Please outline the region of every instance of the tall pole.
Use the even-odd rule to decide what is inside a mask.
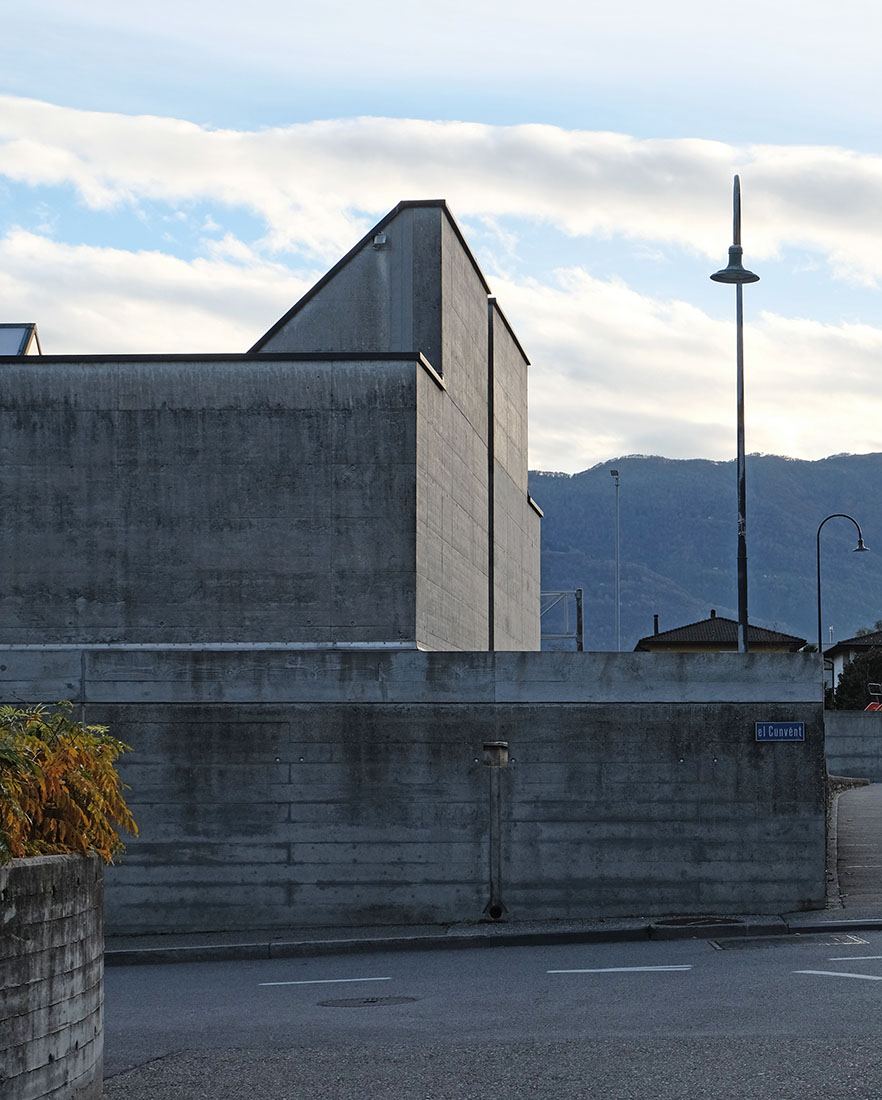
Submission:
[[[737,474],[738,499],[737,577],[738,625],[738,653],[748,653],[748,587],[746,525],[746,472],[744,406],[743,320],[743,299],[742,284],[737,284],[736,289],[737,367],[736,389],[737,393]]]
[[[737,648],[739,653],[748,653],[748,586],[746,532],[746,477],[744,411],[743,311],[743,283],[758,281],[759,277],[744,268],[741,262],[743,251],[741,245],[741,201],[740,180],[737,174],[734,178],[733,201],[733,244],[729,249],[729,264],[726,268],[710,276],[713,281],[736,284],[736,390],[737,422],[736,431],[737,463],[736,467],[737,479],[738,529],[737,538],[737,595],[738,609]]]
[[[615,480],[615,638],[616,652],[621,652],[621,609],[620,586],[620,521],[619,498],[619,470],[610,470],[611,474]]]

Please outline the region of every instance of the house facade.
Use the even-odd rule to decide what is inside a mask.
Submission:
[[[852,661],[856,656],[874,649],[882,649],[882,631],[877,630],[846,639],[829,646],[824,652],[825,666],[832,671],[832,685],[834,689],[839,683],[839,679],[846,665]]]

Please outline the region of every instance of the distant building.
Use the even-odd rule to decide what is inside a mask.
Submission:
[[[35,322],[26,323],[0,323],[0,356],[12,355],[16,356],[41,354],[41,348]]]
[[[882,631],[874,631],[837,642],[829,647],[824,652],[825,661],[832,670],[832,682],[834,687],[838,686],[840,676],[844,670],[845,665],[851,662],[856,656],[874,649],[882,649]]]
[[[475,650],[539,649],[539,513],[527,492],[527,359],[444,201],[401,202],[244,355],[29,355],[36,331],[22,344],[27,326],[9,326],[1,349],[3,462],[0,466],[0,642],[7,644],[263,644]]]
[[[738,624],[736,620],[718,616],[712,608],[709,618],[662,632],[658,631],[658,616],[655,617],[655,630],[653,634],[640,639],[635,646],[635,651],[660,652],[708,652],[737,651],[737,638]],[[769,652],[796,652],[807,644],[805,639],[760,627],[749,625],[747,638],[749,650]]]

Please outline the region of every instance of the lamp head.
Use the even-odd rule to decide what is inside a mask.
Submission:
[[[741,262],[743,251],[740,245],[731,245],[729,249],[729,263],[727,267],[711,275],[710,280],[730,284],[744,284],[759,281],[759,276],[744,268]]]
[[[862,535],[859,535],[858,545],[855,547],[853,552],[865,552],[870,549],[864,544],[863,540]]]

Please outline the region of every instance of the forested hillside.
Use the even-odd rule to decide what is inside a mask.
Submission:
[[[737,618],[736,571],[737,507],[735,463],[672,459],[629,455],[574,475],[531,471],[530,492],[546,514],[542,524],[542,589],[584,588],[586,649],[615,649],[615,484],[609,470],[620,471],[621,648],[632,649],[639,638],[653,632],[653,615],[658,613],[661,631],[707,617],[713,607],[721,615]],[[832,625],[835,639],[842,639],[882,617],[882,517],[878,498],[882,477],[882,453],[840,455],[813,462],[759,454],[747,458],[747,536],[750,622],[816,641],[817,629],[816,543],[818,526],[831,513],[848,513],[860,523],[870,553],[854,554],[857,531],[848,519],[831,519],[821,531],[821,554],[824,643]]]

